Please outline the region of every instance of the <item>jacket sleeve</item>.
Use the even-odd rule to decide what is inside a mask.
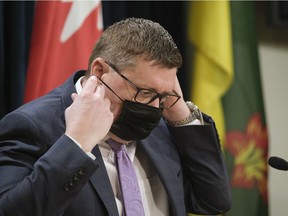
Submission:
[[[55,142],[50,144],[50,146],[43,144],[45,137],[43,137],[43,132],[40,126],[35,123],[31,118],[23,113],[16,111],[3,118],[0,123],[0,215],[39,215],[43,216],[48,215],[60,215],[71,202],[75,196],[88,181],[99,165],[84,153],[71,139],[64,135],[60,135]]]
[[[231,199],[229,182],[226,168],[221,149],[217,132],[213,121],[209,116],[203,115],[206,122],[206,125],[195,125],[179,127],[169,127],[170,132],[174,138],[180,154],[183,169],[183,173],[185,197],[186,211],[197,214],[220,214],[227,211],[231,208]]]

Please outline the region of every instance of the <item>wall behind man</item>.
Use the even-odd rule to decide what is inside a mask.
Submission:
[[[288,117],[287,113],[288,109],[288,31],[288,25],[277,25],[272,23],[275,18],[273,11],[278,10],[277,6],[272,2],[259,2],[255,2],[257,14],[257,26],[259,43],[258,44],[260,65],[262,80],[262,84],[264,96],[264,101],[266,112],[266,117],[269,133],[269,156],[278,156],[288,160],[288,128],[287,123]],[[288,181],[288,173],[274,169],[269,167],[269,193],[270,215],[273,216],[286,216],[288,211],[288,198],[287,194],[288,190],[286,185]]]

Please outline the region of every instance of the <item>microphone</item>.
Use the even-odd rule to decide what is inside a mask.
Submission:
[[[288,170],[288,162],[285,160],[281,158],[274,156],[273,156],[269,158],[268,163],[270,166],[274,168],[279,170],[286,171]]]

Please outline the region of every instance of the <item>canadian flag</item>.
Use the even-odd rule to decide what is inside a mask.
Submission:
[[[89,57],[93,47],[103,30],[102,9],[100,0],[81,1],[73,0],[64,0],[60,1],[37,1],[35,11],[31,45],[27,75],[24,102],[27,102],[38,97],[43,95],[61,84],[78,69],[87,69]]]

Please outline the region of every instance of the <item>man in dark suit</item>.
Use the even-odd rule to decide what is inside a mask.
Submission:
[[[202,114],[192,102],[185,102],[176,74],[182,63],[182,58],[173,40],[167,31],[157,23],[143,19],[130,18],[114,24],[104,31],[92,52],[87,71],[78,71],[61,86],[44,96],[24,105],[3,118],[0,123],[0,215],[9,216],[25,215],[34,216],[50,216],[63,215],[67,216],[124,215],[131,215],[123,201],[122,193],[123,189],[119,182],[115,153],[107,143],[110,138],[124,145],[130,160],[134,166],[141,198],[141,202],[145,215],[184,215],[188,213],[205,214],[220,214],[230,209],[230,193],[227,175],[214,122],[209,116]]]

